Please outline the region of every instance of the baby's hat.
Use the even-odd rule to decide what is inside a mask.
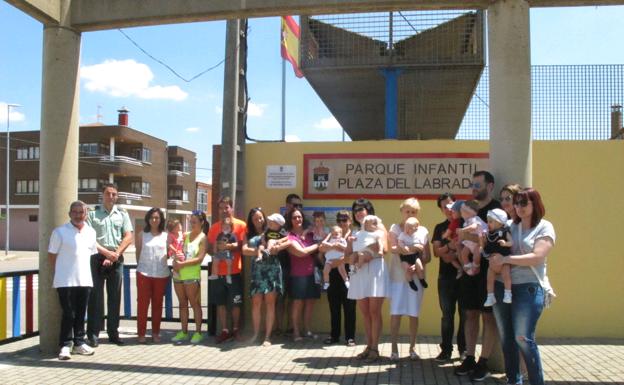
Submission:
[[[508,219],[507,213],[504,210],[497,208],[488,211],[487,216],[488,219],[491,219],[499,223],[505,225]]]
[[[280,226],[284,226],[285,224],[285,220],[283,216],[281,214],[277,213],[273,213],[267,217],[267,220],[279,224]]]
[[[449,209],[458,212],[460,211],[461,207],[465,202],[464,200],[458,200],[454,202],[452,202],[446,205],[447,209]]]

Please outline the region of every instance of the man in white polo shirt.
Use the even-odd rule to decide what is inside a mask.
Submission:
[[[48,251],[49,261],[54,271],[53,287],[57,290],[62,311],[62,316],[59,341],[61,349],[58,358],[63,361],[71,358],[71,354],[94,355],[94,350],[85,343],[85,315],[90,291],[93,285],[90,261],[91,255],[97,253],[96,235],[95,230],[86,224],[87,207],[83,201],[75,201],[70,205],[69,222],[54,229],[51,235]]]

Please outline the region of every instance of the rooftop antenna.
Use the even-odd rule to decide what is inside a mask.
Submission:
[[[97,105],[97,109],[96,120],[97,123],[101,123],[101,118],[103,118],[103,115],[100,114],[102,106],[101,105]]]

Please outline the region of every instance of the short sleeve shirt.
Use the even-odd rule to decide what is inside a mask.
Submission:
[[[545,238],[550,238],[554,244],[556,237],[553,225],[549,221],[542,219],[535,227],[525,230],[522,229],[520,223],[513,223],[510,230],[512,235],[513,242],[512,249],[512,255],[520,255],[532,252],[536,241]],[[539,282],[535,274],[529,266],[518,266],[512,265],[511,272],[512,283],[517,284],[533,282]],[[546,259],[543,264],[532,266],[543,281],[546,274]]]
[[[93,287],[90,264],[90,256],[97,253],[96,238],[95,231],[90,226],[86,225],[80,230],[70,223],[54,228],[49,243],[48,252],[57,255],[53,283],[53,288],[68,287]]]
[[[89,211],[87,219],[87,223],[95,230],[98,244],[103,247],[109,250],[116,250],[121,243],[125,233],[133,231],[133,227],[127,211],[120,209],[115,205],[110,212],[106,211],[103,205],[99,205],[93,210]]]
[[[440,258],[439,272],[438,277],[440,279],[456,279],[457,269],[450,263],[445,262],[444,260]],[[435,226],[432,239],[432,243],[436,241],[442,242],[442,236],[451,223],[447,220],[443,221],[445,222],[440,223]]]
[[[493,209],[500,208],[501,208],[501,205],[499,201],[495,199],[492,199],[488,204],[480,209],[479,209],[477,214],[483,221],[487,223],[487,215],[488,211]]]
[[[237,242],[242,243],[247,231],[247,227],[245,222],[236,218],[232,218],[232,233],[235,235]],[[240,274],[242,267],[240,247],[235,250],[231,250],[233,255],[231,268],[232,274]],[[216,251],[216,242],[218,235],[222,232],[221,225],[221,220],[211,226],[208,235],[208,242],[214,246]],[[224,276],[227,275],[227,264],[226,260],[220,260],[218,268],[218,275]]]
[[[301,257],[293,255],[289,253],[290,259],[290,275],[294,277],[300,277],[309,276],[314,274],[314,267],[315,263],[314,256],[312,256],[316,254],[311,254]],[[288,239],[292,242],[297,242],[303,247],[309,246],[315,243],[311,238],[303,238],[291,232],[288,235]]]

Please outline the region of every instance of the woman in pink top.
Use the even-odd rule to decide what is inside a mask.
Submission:
[[[290,286],[292,302],[292,315],[293,337],[296,342],[302,339],[299,326],[303,311],[303,324],[306,331],[305,337],[316,338],[309,327],[315,301],[320,298],[320,282],[316,281],[315,269],[318,246],[311,237],[304,239],[303,214],[298,208],[294,208],[286,214],[286,223],[285,227],[289,231],[288,236],[291,244],[287,250],[290,258]]]

